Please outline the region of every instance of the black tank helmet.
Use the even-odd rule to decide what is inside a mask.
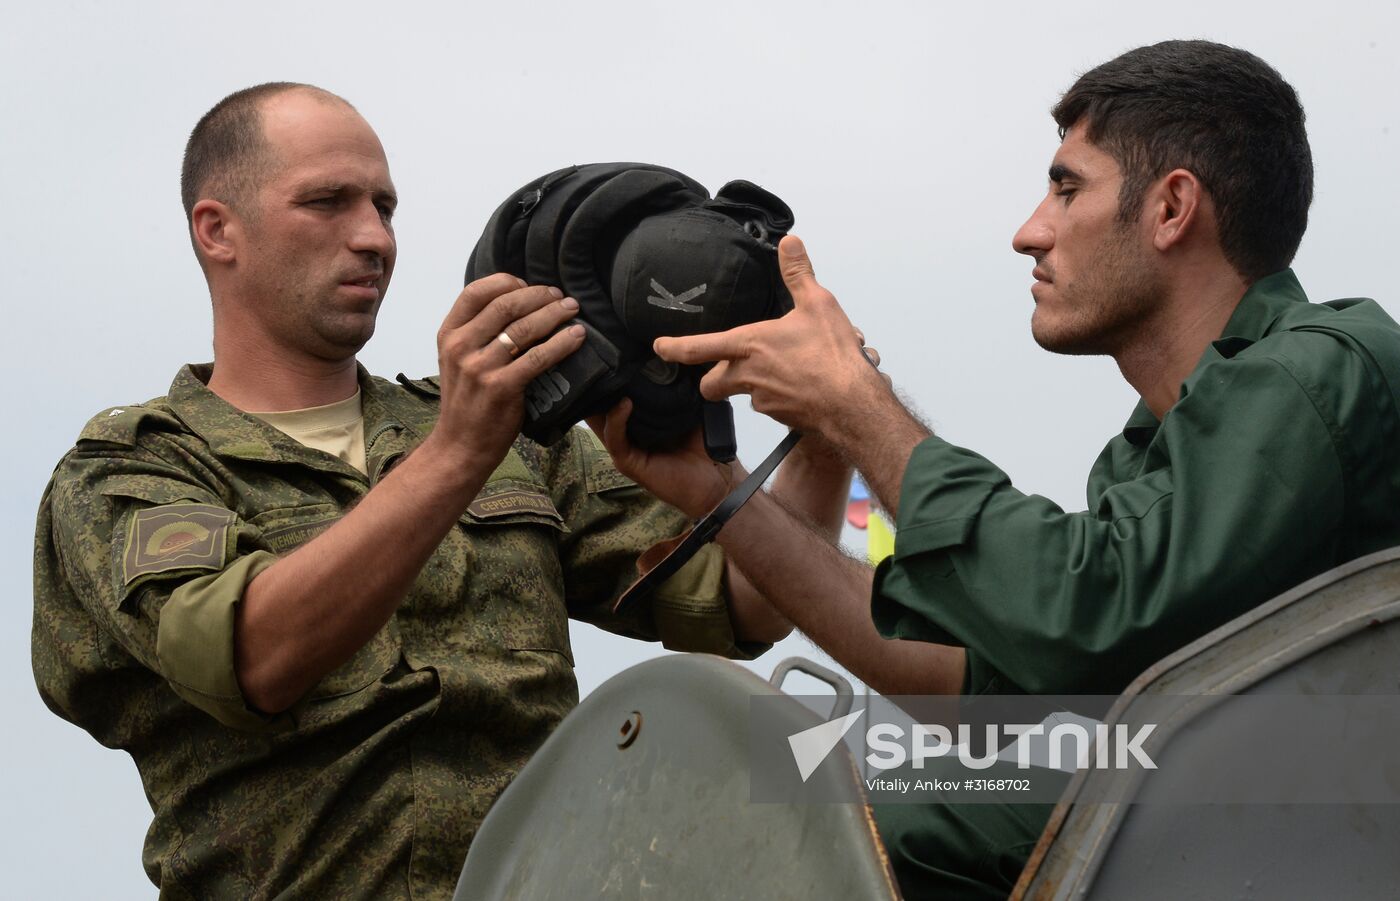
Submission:
[[[782,315],[793,307],[777,266],[776,244],[793,227],[793,213],[783,201],[749,181],[731,181],[712,198],[702,185],[681,173],[664,167],[635,163],[601,163],[563,168],[532,181],[511,195],[492,215],[466,266],[467,282],[503,270],[534,284],[555,286],[578,300],[587,338],[578,351],[529,385],[524,435],[542,444],[553,444],[584,417],[606,411],[625,395],[634,401],[627,431],[632,442],[647,449],[673,446],[698,425],[705,425],[707,450],[718,459],[733,459],[732,415],[727,404],[704,403],[697,387],[704,368],[665,363],[650,350],[654,338],[715,332]]]

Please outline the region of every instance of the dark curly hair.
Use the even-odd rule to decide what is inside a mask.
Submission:
[[[1186,168],[1198,177],[1215,203],[1221,247],[1227,260],[1248,283],[1290,265],[1304,233],[1313,192],[1313,169],[1303,110],[1294,89],[1268,63],[1245,51],[1209,41],[1169,41],[1134,49],[1088,71],[1064,94],[1052,112],[1062,136],[1082,123],[1086,140],[1113,156],[1123,171],[1119,216],[1124,222],[1138,217],[1148,184],[1175,168]]]

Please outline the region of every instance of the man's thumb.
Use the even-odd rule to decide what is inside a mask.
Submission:
[[[785,283],[790,292],[796,297],[801,289],[807,289],[816,283],[813,268],[802,241],[794,235],[787,235],[781,241],[778,248],[780,270]]]

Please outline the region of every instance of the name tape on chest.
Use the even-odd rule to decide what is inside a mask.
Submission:
[[[341,518],[340,515],[313,522],[294,524],[263,532],[263,539],[272,551],[281,554],[299,547],[322,533]]]
[[[510,490],[484,498],[479,498],[471,503],[467,509],[469,513],[478,518],[485,519],[520,513],[532,513],[559,519],[559,514],[550,499],[542,494],[520,490]]]

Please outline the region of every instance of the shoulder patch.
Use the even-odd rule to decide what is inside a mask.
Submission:
[[[139,577],[176,569],[199,568],[217,571],[223,567],[226,558],[229,528],[236,518],[233,512],[216,506],[203,504],[174,504],[141,509],[131,519],[122,565],[123,584],[129,585]]]
[[[166,412],[142,405],[131,405],[108,408],[89,420],[78,437],[78,441],[98,441],[133,446],[137,445],[137,437],[142,428],[157,422],[165,425],[178,426],[178,422]]]

